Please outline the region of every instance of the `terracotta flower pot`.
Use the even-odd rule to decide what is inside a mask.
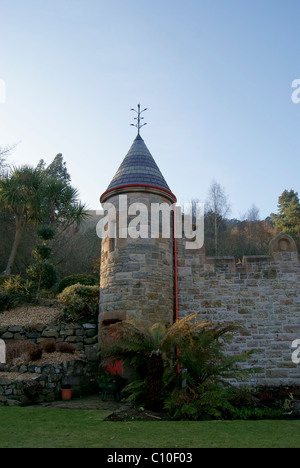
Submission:
[[[63,389],[62,387],[61,392],[61,396],[63,401],[66,401],[71,400],[72,394],[72,389]]]

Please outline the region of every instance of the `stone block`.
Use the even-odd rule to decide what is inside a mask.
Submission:
[[[58,338],[59,334],[59,332],[57,330],[53,329],[47,329],[49,330],[44,330],[42,333],[42,337],[53,338]]]
[[[23,331],[23,327],[19,326],[9,326],[8,328],[8,332],[14,333],[18,333],[22,331]]]
[[[86,356],[86,359],[91,362],[99,362],[100,358],[99,357],[99,347],[96,345],[88,345],[84,347],[84,352]]]
[[[1,339],[5,340],[3,341],[7,340],[12,339],[14,338],[14,334],[9,332],[5,332],[1,337]]]

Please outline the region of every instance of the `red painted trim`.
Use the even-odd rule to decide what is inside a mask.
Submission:
[[[176,226],[176,204],[175,202],[174,211],[174,228],[173,226],[174,232],[174,271],[175,291],[175,321],[179,320],[178,319],[178,274],[177,255],[177,245]]]
[[[110,189],[103,193],[100,198],[100,202],[101,202],[104,196],[113,191],[125,188],[136,187],[143,187],[156,189],[167,193],[171,196],[174,202],[178,201],[177,200],[174,194],[170,191],[161,187],[153,185],[147,184],[124,184]]]
[[[178,303],[178,265],[177,254],[178,254],[177,250],[177,246],[176,225],[176,204],[175,202],[174,213],[174,224],[173,228],[174,236],[174,285],[175,305],[175,323],[178,319],[178,314],[179,310]],[[179,355],[179,350],[177,346],[176,348],[176,352],[177,358]],[[177,372],[179,373],[180,371],[179,364],[177,364]]]

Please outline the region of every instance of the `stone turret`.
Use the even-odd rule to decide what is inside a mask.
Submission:
[[[170,222],[170,234],[168,238],[162,237],[161,226],[155,237],[151,237],[151,221],[150,217],[152,204],[171,206],[176,200],[139,132],[123,161],[107,189],[100,198],[100,203],[111,203],[116,209],[116,218],[114,232],[117,237],[112,236],[102,240],[101,264],[99,325],[108,324],[119,320],[123,320],[130,315],[134,315],[149,323],[160,321],[164,323],[172,323],[174,319],[174,250],[173,217],[171,211]],[[147,217],[140,218],[139,228],[141,233],[138,237],[130,235],[127,229],[137,224],[141,206],[147,208]],[[119,206],[125,207],[129,214],[125,225],[120,223],[124,216],[124,211]]]

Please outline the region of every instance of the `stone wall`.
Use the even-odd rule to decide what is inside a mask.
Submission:
[[[98,325],[91,323],[81,324],[61,323],[49,325],[40,324],[28,326],[0,326],[0,338],[6,343],[13,341],[28,340],[38,345],[48,341],[56,341],[56,343],[70,343],[81,353],[81,358],[63,362],[59,364],[51,364],[45,363],[37,365],[31,364],[14,365],[10,364],[0,364],[0,406],[15,406],[54,401],[61,398],[60,392],[62,385],[71,385],[74,398],[96,392],[95,385],[90,381],[96,377],[99,371],[98,340]]]
[[[72,396],[81,396],[89,394],[95,391],[94,385],[90,380],[97,375],[98,369],[98,363],[85,360],[76,360],[53,365],[48,364],[36,365],[27,365],[13,366],[10,364],[0,364],[0,406],[23,406],[40,403],[49,402],[61,399],[60,391],[63,385],[71,385],[73,391]]]
[[[49,325],[40,324],[24,326],[0,326],[0,338],[6,342],[15,340],[16,341],[24,339],[32,341],[33,343],[40,344],[46,341],[54,340],[58,343],[66,342],[71,344],[79,351],[83,352],[89,361],[97,361],[98,345],[98,328],[97,324],[89,323],[84,324],[60,323],[61,324]]]
[[[229,353],[237,353],[252,349],[257,350],[249,364],[261,367],[261,372],[250,382],[255,385],[292,385],[299,384],[300,371],[298,366],[292,362],[292,342],[300,337],[300,266],[298,254],[294,241],[288,236],[280,235],[271,241],[269,256],[244,257],[243,262],[238,265],[232,257],[206,257],[204,248],[198,251],[185,249],[184,241],[178,242],[178,281],[179,319],[197,311],[201,320],[216,322],[236,322],[242,324],[245,331],[236,337],[228,349]]]

